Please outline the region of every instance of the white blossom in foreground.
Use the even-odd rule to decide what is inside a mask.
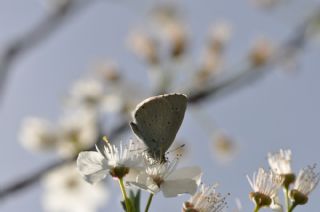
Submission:
[[[43,202],[44,211],[49,212],[89,212],[96,211],[108,202],[109,195],[108,191],[103,184],[99,184],[92,186],[83,181],[79,175],[75,167],[74,163],[70,164],[72,165],[67,165],[60,168],[51,172],[45,176],[43,181],[45,189],[44,197]]]
[[[257,174],[255,172],[253,175],[252,181],[247,175],[247,178],[253,191],[253,192],[250,193],[250,197],[252,201],[254,201],[258,208],[259,207],[268,207],[273,203],[271,202],[277,198],[278,191],[281,186],[283,182],[283,178],[281,176],[277,175],[276,175],[272,172],[266,172],[264,169],[260,168]]]
[[[140,168],[141,161],[141,157],[139,153],[139,150],[134,142],[131,140],[128,146],[121,144],[117,147],[107,142],[100,150],[97,146],[97,151],[85,151],[80,153],[77,160],[77,166],[80,173],[88,183],[95,183],[105,178],[108,173],[113,177],[117,178],[130,177],[134,179]]]
[[[284,212],[283,207],[278,196],[277,197],[273,199],[271,204],[270,207],[272,210],[272,211],[277,212],[283,212],[283,210]]]
[[[309,166],[305,168],[300,171],[296,180],[293,188],[290,192],[290,197],[294,202],[295,204],[302,205],[307,203],[309,194],[313,191],[318,184],[320,179],[320,173],[316,173],[315,170],[316,166],[315,165],[313,166]]]
[[[198,212],[219,212],[223,210],[226,206],[227,205],[225,196],[223,196],[218,192],[216,190],[217,185],[209,186],[207,186],[201,185],[200,191],[199,191],[192,196],[188,201],[184,203],[183,210],[185,212],[189,211]]]
[[[43,151],[47,151],[55,149],[57,143],[57,139],[56,132],[53,127],[51,123],[46,120],[34,117],[30,117],[25,119],[24,118],[19,135],[19,139],[22,145],[27,149],[37,152]]]
[[[80,110],[70,114],[66,115],[60,120],[58,130],[58,140],[59,138],[58,152],[63,156],[68,157],[72,157],[77,154],[81,150],[89,148],[95,144],[97,140],[98,136],[98,130],[96,116],[89,110]]]
[[[278,175],[283,177],[284,181],[283,180],[283,185],[285,189],[289,189],[290,184],[294,183],[295,179],[295,175],[292,170],[291,165],[291,160],[292,162],[291,155],[291,150],[286,150],[280,149],[279,152],[272,153],[268,153],[268,162],[271,169],[274,173]]]
[[[270,167],[273,172],[279,175],[293,174],[291,167],[291,150],[284,150],[280,149],[280,151],[275,153],[268,153],[268,162]]]
[[[186,193],[193,194],[196,192],[202,173],[200,167],[190,167],[182,168],[175,170],[178,160],[175,160],[171,162],[168,161],[164,163],[158,163],[148,166],[145,171],[141,172],[137,177],[135,182],[128,182],[134,185],[141,189],[146,190],[154,194],[162,191],[165,197],[174,197],[180,194]]]

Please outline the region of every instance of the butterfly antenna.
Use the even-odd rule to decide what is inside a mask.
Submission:
[[[179,146],[174,149],[169,151],[168,153],[171,152],[173,152],[181,149],[185,147],[187,145],[183,144]]]

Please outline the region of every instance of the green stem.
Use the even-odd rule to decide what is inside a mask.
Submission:
[[[147,204],[145,210],[145,212],[148,212],[153,198],[154,194],[150,193]]]
[[[130,204],[128,199],[126,191],[123,180],[122,178],[119,178],[119,183],[123,198],[125,203],[126,209],[127,212],[130,212],[131,210]]]
[[[289,189],[285,187],[284,190],[285,201],[287,212],[289,212],[290,205],[289,196]]]
[[[294,201],[293,203],[289,209],[288,212],[292,212],[297,205]]]
[[[258,212],[260,208],[258,205],[257,205],[254,210],[254,212]]]

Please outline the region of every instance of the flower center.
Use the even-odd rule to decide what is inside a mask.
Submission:
[[[255,202],[257,206],[262,207],[267,207],[272,203],[272,199],[269,196],[259,192],[251,192],[250,194],[250,198]]]
[[[186,212],[200,212],[196,209],[194,209],[194,205],[193,204],[189,202],[185,202],[183,205],[183,210],[181,211]]]
[[[283,184],[283,186],[288,189],[290,185],[290,184],[294,183],[295,179],[296,179],[295,174],[284,174],[280,176],[284,179]]]
[[[160,186],[163,182],[164,181],[161,177],[157,176],[153,177],[152,178],[155,184],[159,187],[160,187]]]
[[[294,200],[295,203],[299,205],[303,205],[307,203],[308,202],[308,198],[307,195],[306,195],[299,191],[295,189],[293,189],[289,192],[291,193],[289,194],[291,199]]]
[[[113,167],[115,168],[111,168],[110,171],[110,175],[115,178],[122,179],[125,175],[129,173],[129,168],[125,167]]]

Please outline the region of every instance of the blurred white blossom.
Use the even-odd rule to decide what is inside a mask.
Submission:
[[[63,116],[59,122],[58,129],[58,136],[59,142],[57,147],[58,151],[61,155],[69,157],[69,156],[73,156],[83,149],[86,149],[94,145],[97,141],[99,134],[99,130],[97,124],[96,115],[89,110],[79,110],[72,113]]]
[[[54,129],[53,125],[48,121],[44,119],[34,117],[30,117],[23,120],[19,135],[19,139],[22,145],[27,149],[37,152],[46,151],[51,150],[55,148],[57,144],[57,139],[56,132]]]
[[[70,91],[70,94],[68,98],[68,103],[74,106],[84,106],[89,108],[96,107],[97,107],[102,100],[103,100],[104,92],[104,88],[102,82],[98,80],[94,79],[83,79],[76,82],[75,82]]]
[[[73,162],[72,164],[61,167],[49,173],[44,177],[43,182],[45,189],[43,200],[43,204],[45,212],[91,212],[96,211],[108,202],[109,192],[107,188],[102,184],[97,184],[93,186],[88,184],[82,180],[77,171]]]

